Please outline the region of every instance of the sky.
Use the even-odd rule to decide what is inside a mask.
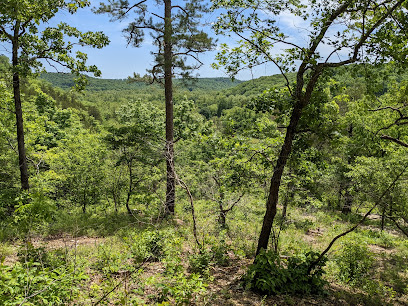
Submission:
[[[123,35],[122,30],[132,19],[125,20],[121,22],[116,21],[112,22],[107,14],[97,15],[92,12],[91,7],[99,5],[100,0],[91,1],[92,6],[79,10],[73,15],[66,11],[60,12],[50,21],[49,26],[54,26],[63,21],[77,28],[82,31],[102,31],[108,36],[111,42],[108,46],[102,49],[95,49],[87,47],[81,48],[82,51],[88,54],[88,64],[96,65],[102,71],[102,78],[109,79],[124,79],[136,73],[144,75],[147,69],[151,68],[153,64],[153,57],[150,52],[156,48],[151,44],[150,35],[145,35],[146,41],[138,48],[127,46],[126,40]],[[196,73],[201,77],[229,77],[224,71],[212,69],[211,65],[215,60],[216,50],[200,54],[200,59],[204,64]],[[257,78],[261,76],[275,74],[279,71],[271,64],[265,64],[250,70],[245,70],[239,73],[236,78],[242,80],[247,80]],[[218,37],[218,43],[225,42],[229,44],[234,44],[233,40],[226,37]],[[215,15],[209,15],[204,18],[203,23],[209,23],[215,19]],[[215,36],[210,27],[206,26],[211,36]],[[48,72],[56,71],[51,67],[45,66]],[[61,69],[62,72],[69,72]],[[0,53],[5,50],[0,49]]]
[[[150,52],[156,49],[151,43],[151,39],[149,35],[145,36],[145,42],[138,48],[128,46],[122,31],[132,19],[126,19],[120,22],[116,21],[112,22],[107,14],[97,15],[92,12],[91,8],[99,5],[100,0],[91,0],[91,6],[83,9],[79,9],[77,13],[71,14],[67,11],[61,11],[43,27],[50,26],[55,26],[62,21],[83,31],[102,31],[108,36],[111,42],[108,46],[102,49],[94,49],[87,47],[82,47],[81,51],[88,54],[88,65],[95,65],[102,71],[102,78],[109,79],[125,79],[135,73],[142,75],[146,74],[146,70],[152,67],[154,63],[153,57]],[[283,11],[276,19],[278,25],[289,35],[292,42],[301,45],[307,44],[309,29],[308,30],[310,20],[305,20],[292,14]],[[215,61],[216,50],[199,55],[200,59],[204,64],[197,72],[200,77],[228,77],[226,73],[222,70],[215,70],[211,66]],[[250,69],[240,71],[236,78],[240,80],[248,80],[258,78],[262,76],[269,75],[278,74],[279,70],[271,63],[267,63],[249,70]],[[209,13],[202,19],[203,27],[211,36],[216,37],[209,25],[216,20],[217,13]],[[236,43],[234,39],[223,36],[217,36],[218,44],[225,43],[232,48]],[[10,56],[10,47],[6,45],[0,45],[0,54],[4,54]],[[331,50],[323,45],[320,50],[322,54],[330,54]],[[49,66],[45,66],[47,70],[51,72],[56,70]],[[58,72],[68,72],[61,68]],[[276,51],[280,53],[282,49]]]

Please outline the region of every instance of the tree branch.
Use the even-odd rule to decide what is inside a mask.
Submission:
[[[332,239],[328,246],[319,256],[316,260],[311,263],[308,269],[308,273],[309,275],[311,271],[322,259],[331,248],[336,241],[340,238],[348,234],[353,231],[364,222],[371,213],[380,203],[385,195],[387,195],[389,191],[393,188],[396,183],[404,173],[408,167],[408,165],[406,165],[403,169],[396,177],[393,181],[386,189],[381,195],[374,205],[371,208],[357,224],[352,227],[348,230],[338,235]]]
[[[3,26],[3,25],[0,24],[0,31],[1,29],[0,35],[1,33],[4,34],[9,40],[13,40],[13,36],[7,32]]]
[[[236,201],[228,208],[223,210],[223,211],[221,212],[226,213],[230,211],[235,207],[245,194],[245,193],[246,192],[242,193]]]
[[[193,234],[198,247],[201,253],[202,246],[199,241],[198,239],[196,223],[195,211],[194,207],[194,203],[192,195],[188,187],[185,182],[183,182],[176,174],[176,178],[181,187],[186,190],[190,200],[191,210],[193,222]]]
[[[392,137],[388,135],[382,135],[380,138],[382,139],[389,140],[398,144],[404,147],[408,148],[408,143],[406,143],[396,138]]]
[[[120,18],[122,18],[127,14],[134,8],[138,7],[142,4],[146,2],[148,0],[143,0],[127,8],[122,8],[127,10],[121,14]]]
[[[402,226],[398,224],[398,223],[395,218],[391,216],[387,216],[388,219],[392,220],[397,227],[404,235],[408,237],[408,231],[402,228]]]
[[[286,84],[285,84],[288,89],[290,94],[292,95],[292,89],[291,89],[289,80],[285,73],[283,69],[278,63],[275,59],[274,59],[264,50],[259,46],[239,33],[234,33],[237,35],[242,39],[249,43],[250,44],[263,54],[279,69],[281,74],[285,79]]]

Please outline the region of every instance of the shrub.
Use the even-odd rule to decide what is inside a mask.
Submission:
[[[25,234],[30,231],[37,230],[42,226],[47,224],[52,221],[55,215],[55,204],[46,197],[43,193],[39,192],[35,192],[30,194],[23,194],[17,199],[18,203],[15,210],[13,215],[14,223],[18,226],[20,233]]]
[[[173,305],[192,305],[192,299],[201,293],[205,292],[206,285],[203,280],[199,275],[194,273],[187,277],[183,273],[179,273],[173,276],[172,280],[156,285],[160,289],[160,293],[158,298],[159,302],[171,301]]]
[[[343,247],[340,254],[336,258],[336,262],[339,268],[339,279],[344,282],[352,285],[356,285],[363,284],[367,279],[369,271],[373,264],[374,259],[372,252],[368,249],[367,245],[360,241],[355,242],[346,242]]]
[[[157,231],[149,231],[147,230],[141,234],[137,234],[133,236],[131,240],[131,244],[130,248],[135,262],[152,261],[158,261],[163,258],[164,254],[164,250],[165,242],[164,236],[161,232]]]
[[[123,268],[123,263],[126,259],[127,254],[117,252],[110,247],[104,244],[99,244],[97,251],[97,259],[93,266],[96,269],[102,272],[106,275],[116,273]]]
[[[66,250],[62,249],[58,249],[50,251],[47,251],[45,247],[41,246],[36,248],[31,242],[27,242],[22,246],[18,249],[17,256],[20,263],[35,263],[39,264],[44,268],[57,268],[62,265],[67,265],[67,257]]]
[[[0,264],[0,305],[60,305],[74,301],[80,292],[79,283],[86,278],[85,274],[77,267],[71,266],[61,266],[52,270],[48,268],[42,268],[39,263],[32,262],[28,262],[24,264],[17,262],[14,266],[10,267]]]
[[[270,295],[283,294],[287,293],[292,294],[312,294],[321,293],[326,282],[322,277],[324,273],[323,268],[327,260],[325,257],[309,274],[308,269],[311,263],[320,255],[315,252],[309,252],[295,256],[282,260],[277,253],[270,250],[268,251],[261,250],[254,263],[249,268],[243,278],[246,288],[256,291],[262,294]]]
[[[211,247],[212,259],[214,263],[220,266],[228,266],[229,262],[228,250],[230,252],[230,248],[227,244],[224,237],[222,237],[220,241],[216,241]]]
[[[202,253],[197,254],[193,254],[189,256],[189,267],[191,272],[196,273],[207,276],[209,273],[209,268],[211,260],[211,256],[209,252],[205,251],[200,252]]]
[[[48,256],[47,251],[46,253],[45,247],[34,247],[34,246],[31,242],[27,242],[22,246],[19,249],[17,254],[18,258],[21,263],[30,262],[35,262],[39,263],[43,265],[47,262]]]

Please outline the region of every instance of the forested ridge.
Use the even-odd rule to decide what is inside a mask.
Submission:
[[[58,33],[64,33],[80,40],[79,45],[102,47],[109,42],[101,32],[80,33],[66,24],[36,40],[36,27],[53,13],[22,24],[31,30],[14,31],[14,35],[23,37],[20,45],[7,30],[6,6],[0,8],[0,39],[11,39],[14,49],[22,48],[12,59],[0,54],[0,305],[404,305],[408,305],[408,155],[408,75],[406,68],[405,1],[389,0],[377,6],[375,1],[328,1],[324,7],[311,0],[307,11],[302,3],[277,1],[272,8],[262,2],[213,0],[213,8],[229,9],[214,25],[218,36],[228,31],[241,35],[234,49],[222,44],[215,66],[224,67],[232,76],[243,67],[251,68],[266,61],[274,63],[282,73],[243,81],[226,78],[191,78],[189,73],[198,68],[177,57],[170,70],[164,45],[158,43],[154,69],[148,75],[119,80],[98,78],[98,68],[86,65],[84,54],[71,55],[70,48]],[[152,29],[160,42],[170,28],[182,42],[172,42],[174,49],[186,56],[211,49],[213,42],[206,34],[195,28],[199,10],[206,11],[199,2],[192,1],[169,22],[144,20],[145,5],[130,11],[124,2],[113,1],[94,10],[98,14],[107,13],[115,20],[132,11],[141,26],[130,23],[124,32],[129,34],[128,43],[138,47],[143,36],[139,29]],[[291,13],[312,21],[309,39],[303,48],[289,39],[285,56],[269,53],[270,41],[282,43],[288,38],[263,15],[254,13],[259,9],[272,10],[273,14],[289,9]],[[317,47],[337,17],[349,27],[327,38],[326,45],[333,45],[335,50],[324,58]],[[72,73],[45,73],[36,61],[42,57],[69,68]],[[74,11],[88,3],[56,1],[54,7]],[[331,56],[343,48],[351,50],[346,57],[341,51],[333,62]],[[166,2],[164,6],[166,17],[175,7]],[[31,14],[15,15],[9,13],[17,21]],[[241,10],[245,8],[253,12],[250,19]],[[41,2],[34,1],[38,11],[43,8]],[[30,10],[34,4],[20,3]]]

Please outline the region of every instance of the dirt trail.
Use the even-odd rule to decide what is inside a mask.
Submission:
[[[60,237],[38,238],[33,238],[31,241],[34,247],[44,247],[48,250],[64,249],[71,250],[77,248],[75,247],[93,245],[97,246],[107,240],[107,238],[95,237],[89,237],[85,236],[81,237],[63,236],[64,237],[58,236]],[[19,248],[22,246],[22,243],[17,243],[13,245],[14,252],[6,257],[4,261],[4,265],[12,265],[18,261],[17,253]]]

